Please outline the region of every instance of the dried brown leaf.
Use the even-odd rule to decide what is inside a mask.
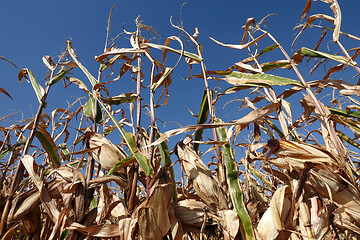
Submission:
[[[301,18],[301,21],[303,21],[303,20],[306,16],[309,11],[310,11],[311,7],[312,0],[307,0],[306,4],[303,10]]]
[[[184,132],[195,131],[199,129],[209,129],[221,127],[225,126],[244,125],[249,124],[257,120],[270,114],[278,108],[281,104],[279,103],[275,103],[268,105],[260,109],[255,110],[238,120],[227,122],[229,123],[209,124],[203,124],[193,125],[177,129],[171,130],[168,131],[162,134],[160,134],[161,136],[158,140],[153,143],[152,145],[157,145],[169,138]]]
[[[243,49],[248,47],[256,43],[266,36],[269,33],[265,33],[255,39],[245,44],[236,45],[234,44],[225,44],[218,41],[211,37],[210,38],[211,40],[220,45],[226,47],[236,49]]]

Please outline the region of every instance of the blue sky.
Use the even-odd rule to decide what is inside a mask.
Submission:
[[[42,80],[46,74],[46,69],[41,59],[45,54],[55,57],[64,49],[66,40],[71,40],[82,64],[86,66],[94,76],[97,76],[98,64],[93,58],[103,52],[108,14],[111,7],[115,3],[111,25],[110,38],[122,32],[122,27],[129,31],[135,31],[134,19],[139,15],[144,24],[149,25],[158,30],[161,44],[171,35],[179,36],[179,31],[171,27],[169,20],[172,15],[174,23],[180,23],[180,9],[184,2],[159,0],[147,1],[142,0],[136,1],[86,1],[82,0],[70,1],[52,1],[38,0],[36,1],[0,1],[0,8],[0,55],[14,62],[18,66],[18,70],[5,61],[0,61],[0,87],[4,88],[13,97],[13,101],[1,93],[0,117],[20,111],[24,118],[32,117],[36,112],[38,104],[30,84],[17,82],[17,74],[23,68],[28,68],[34,73],[36,78],[44,86]],[[235,50],[222,47],[211,41],[210,36],[222,42],[239,44],[243,33],[242,27],[250,16],[258,20],[271,13],[278,14],[268,18],[268,29],[292,56],[291,44],[297,31],[293,31],[293,27],[300,22],[301,13],[306,1],[292,0],[214,1],[208,1],[188,1],[181,11],[184,28],[191,34],[196,26],[200,33],[198,40],[204,47],[203,56],[208,70],[223,70],[248,56],[247,50]],[[175,70],[170,88],[170,97],[168,105],[156,111],[156,115],[160,120],[177,122],[184,126],[196,123],[196,119],[191,116],[188,109],[197,113],[205,83],[200,79],[185,80],[189,73],[188,67],[183,63]],[[44,110],[49,113],[57,107],[64,107],[78,97],[85,97],[84,93],[78,90],[75,86],[65,89],[58,83],[51,90],[48,99],[48,107]],[[360,7],[360,1],[338,0],[343,14],[342,30],[357,35],[360,31],[357,12]],[[315,46],[321,34],[320,29],[313,29],[303,35],[297,43],[296,49],[305,46],[311,48]],[[224,110],[219,106],[219,116],[228,121],[240,118],[244,113],[236,113],[236,106]],[[332,14],[327,4],[314,1],[310,14],[319,13]],[[127,79],[123,89],[112,89],[117,94],[136,89],[134,83]],[[119,47],[131,47],[126,35],[121,35],[117,41]],[[325,74],[322,70],[310,77],[306,74],[311,68],[303,68],[308,81],[317,79]],[[355,47],[357,43],[341,37],[346,48]],[[297,78],[292,71],[278,71],[279,75]],[[74,76],[86,81],[85,76],[79,71],[73,71]],[[213,88],[218,85],[223,89],[228,86],[212,81],[209,86]],[[349,75],[340,75],[345,81],[356,73],[350,70]],[[193,74],[201,73],[198,65],[193,68]],[[161,130],[178,127],[179,125],[171,124]],[[273,60],[285,59],[278,53]],[[272,44],[269,40],[265,40],[262,47]],[[330,50],[339,51],[335,46],[330,44]],[[13,119],[21,119],[22,115],[15,115]],[[192,51],[192,47],[187,47],[187,51]],[[174,48],[179,46],[174,43]]]

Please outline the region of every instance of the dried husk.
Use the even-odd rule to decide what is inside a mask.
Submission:
[[[214,209],[218,209],[222,210],[227,208],[227,202],[224,194],[217,179],[213,177],[212,173],[195,152],[195,151],[183,143],[181,141],[177,146],[177,153],[180,160],[182,164],[182,168],[190,180],[191,180],[195,190],[199,197],[209,206],[213,207]]]
[[[126,158],[127,156],[124,150],[114,144],[106,138],[100,134],[94,132],[88,131],[86,134],[89,143],[89,147],[91,148],[95,148],[92,152],[91,154],[94,159],[98,162],[100,163],[101,167],[105,169],[105,170],[109,170],[113,168],[119,161]],[[123,169],[119,169],[119,171],[123,171]]]
[[[257,231],[262,240],[281,239],[286,239],[290,236],[290,232],[285,230],[292,230],[292,217],[291,210],[292,206],[291,199],[292,194],[291,190],[289,186],[284,186],[277,189],[272,198],[270,202],[270,205],[262,217],[257,227]]]

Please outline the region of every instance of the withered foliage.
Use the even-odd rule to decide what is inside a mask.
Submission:
[[[356,61],[360,48],[347,50],[339,40],[344,37],[357,42],[357,37],[341,31],[341,12],[337,0],[321,0],[332,10],[333,16],[318,13],[308,16],[313,0],[307,0],[301,17],[303,21],[297,39],[320,18],[331,26],[320,26],[319,41],[314,43],[314,48],[300,47],[291,57],[270,32],[263,29],[264,18],[258,22],[253,18],[247,19],[241,44],[225,44],[211,37],[216,44],[245,52],[250,56],[223,70],[206,70],[206,60],[202,57],[198,28],[192,36],[180,26],[174,25],[193,46],[185,45],[179,37],[171,36],[162,44],[148,40],[157,34],[154,29],[136,20],[136,32],[124,31],[130,41],[129,46],[120,48],[114,43],[109,47],[107,42],[103,53],[94,58],[100,65],[97,78],[80,62],[71,41],[57,62],[50,56],[42,57],[48,71],[45,88],[36,79],[30,69],[21,69],[18,81],[27,80],[33,88],[39,103],[38,112],[33,118],[7,126],[1,126],[0,157],[0,207],[1,211],[0,228],[1,239],[323,239],[360,239],[360,196],[358,174],[359,161],[360,105],[358,84],[342,79],[332,79],[336,72],[354,70],[360,74]],[[155,114],[156,109],[167,104],[172,76],[182,62],[189,64],[191,72],[199,71],[191,77],[204,80],[204,93],[193,125],[163,131]],[[62,81],[65,87],[80,88],[84,94],[66,109],[58,107],[49,114],[44,111],[50,88]],[[216,115],[225,96],[234,98],[227,103],[238,104],[242,117],[225,122]],[[321,80],[307,80],[297,67],[306,60],[316,60],[310,74],[324,64],[327,70]],[[332,33],[331,40],[341,53],[331,53],[321,50],[328,32]],[[136,91],[125,93],[112,87],[119,79],[126,86],[133,85]],[[267,72],[279,69],[296,72],[297,80]],[[186,137],[171,150],[168,145],[179,133]],[[277,56],[271,62],[262,62],[263,54]],[[323,93],[332,91],[332,101],[326,102]],[[217,92],[217,80],[229,87]],[[80,69],[85,75],[73,76],[74,68]],[[168,66],[166,60],[173,57],[176,65]],[[10,97],[8,92],[1,88],[1,92]],[[273,44],[263,46],[269,39]],[[283,58],[278,60],[279,52]]]

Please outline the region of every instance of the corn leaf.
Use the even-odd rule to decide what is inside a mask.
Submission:
[[[60,166],[60,158],[58,152],[58,150],[51,136],[46,130],[46,129],[41,127],[38,131],[35,132],[35,136],[37,137],[44,149],[48,155],[51,161],[53,169],[54,168],[56,168]]]
[[[304,56],[306,57],[310,57],[325,58],[333,60],[343,64],[352,66],[356,66],[356,63],[352,62],[354,61],[349,61],[346,57],[325,53],[318,51],[313,50],[305,47],[303,47],[296,53],[299,53]]]
[[[52,86],[53,85],[59,81],[67,74],[69,70],[66,67],[62,66],[58,73],[53,77],[50,81],[46,82],[46,85]]]
[[[345,117],[349,117],[360,118],[360,112],[358,111],[352,111],[337,109],[330,108],[329,111],[330,109],[331,114],[340,115]]]
[[[141,44],[142,47],[146,47],[160,49],[160,50],[169,51],[177,54],[182,55],[186,57],[188,57],[198,62],[201,62],[202,60],[202,58],[196,54],[191,53],[186,51],[183,51],[175,49],[172,48],[164,45],[160,45],[151,43],[145,43]]]
[[[95,123],[101,123],[102,121],[102,114],[100,106],[97,103],[96,105],[96,101],[93,96],[94,95],[89,95],[89,99],[83,106],[83,110],[84,114],[90,118],[92,120],[97,122]],[[95,115],[95,107],[97,107],[96,116]]]
[[[44,94],[44,90],[38,83],[33,74],[29,69],[25,68],[20,71],[18,75],[18,79],[21,83],[22,82],[21,79],[24,78],[27,80],[28,80],[27,76],[28,76],[31,84],[34,90],[36,95],[39,102],[40,103],[42,102],[42,98]]]
[[[77,64],[87,77],[92,85],[93,86],[99,82],[91,75],[91,74],[78,60],[74,50],[72,47],[72,43],[69,41],[67,41],[67,48],[68,52],[73,59],[76,64]]]
[[[129,103],[133,102],[137,100],[138,94],[134,93],[127,93],[116,96],[107,98],[103,97],[100,97],[101,100],[105,103],[112,105],[118,105],[124,103]]]
[[[127,158],[120,160],[113,168],[109,170],[105,176],[109,176],[113,173],[115,172],[120,168],[122,168],[127,165],[135,161],[136,161],[134,157],[127,157]]]
[[[225,76],[224,80],[233,85],[237,86],[239,85],[244,86],[250,84],[259,84],[265,86],[270,87],[274,85],[284,86],[288,85],[297,86],[303,87],[303,85],[298,81],[291,79],[269,74],[257,74],[243,73],[235,71],[210,71],[207,73],[216,75]]]
[[[201,101],[198,118],[197,124],[204,124],[207,120],[209,111],[209,107],[207,95],[207,91],[205,90]],[[203,131],[203,129],[198,129],[197,131],[196,129],[194,136],[195,134],[194,140],[196,141],[200,141],[202,137]],[[194,150],[197,152],[199,148],[199,143],[194,143]],[[212,91],[211,93],[213,97],[214,92]]]

